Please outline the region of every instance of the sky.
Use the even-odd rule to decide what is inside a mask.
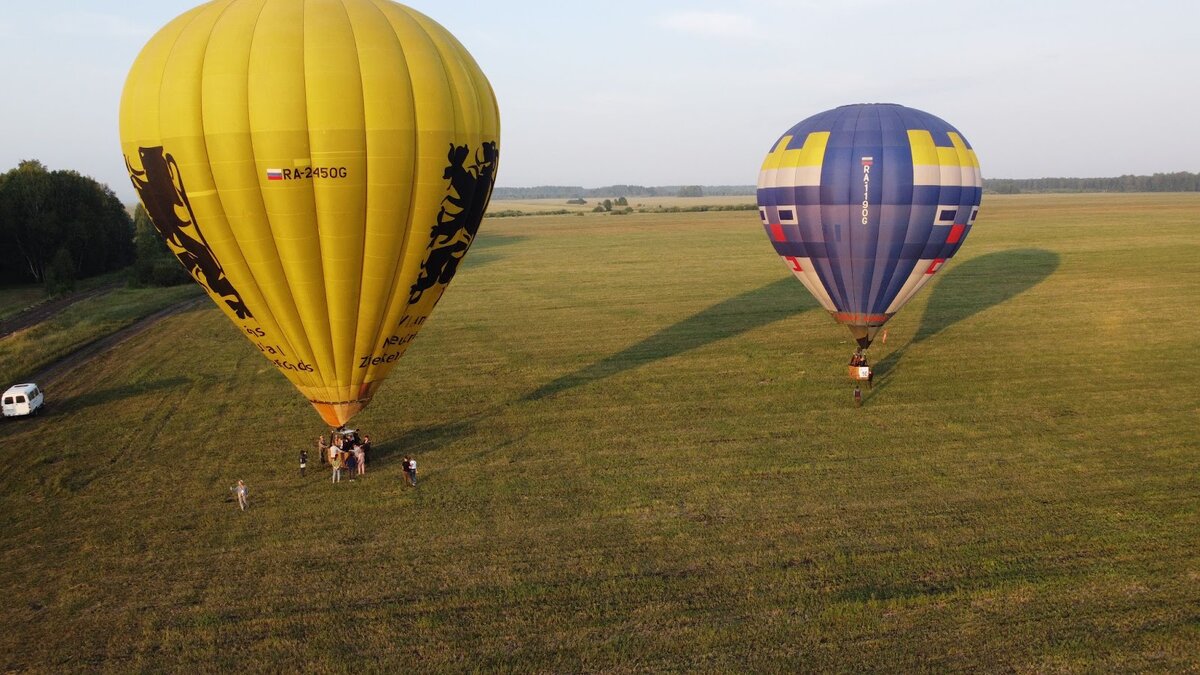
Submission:
[[[500,186],[571,185],[753,185],[764,156],[780,136],[798,121],[838,105],[867,102],[898,103],[930,112],[955,125],[977,150],[985,177],[1102,176],[1200,170],[1200,38],[1200,3],[1183,0],[958,0],[748,0],[728,1],[410,0],[406,3],[450,29],[474,56],[496,90],[502,119]],[[0,0],[0,172],[37,158],[52,169],[73,169],[107,184],[126,202],[134,200],[118,144],[118,105],[125,77],[141,46],[164,24],[199,2],[192,0]]]

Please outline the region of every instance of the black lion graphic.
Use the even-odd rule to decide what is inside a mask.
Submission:
[[[253,317],[239,293],[228,279],[200,230],[189,202],[178,165],[172,155],[164,153],[163,147],[139,147],[139,155],[142,166],[142,171],[135,170],[128,157],[125,158],[131,180],[156,229],[191,276],[211,293],[220,296],[241,320]],[[178,207],[184,207],[188,215],[185,221],[181,216]]]
[[[432,228],[430,242],[417,279],[410,289],[409,304],[417,303],[426,291],[439,284],[447,285],[456,273],[459,264],[474,240],[491,196],[498,159],[497,142],[484,142],[472,157],[469,147],[451,145],[448,154],[449,165],[445,169],[443,178],[450,182],[436,222]],[[474,159],[470,166],[465,165],[469,159]]]

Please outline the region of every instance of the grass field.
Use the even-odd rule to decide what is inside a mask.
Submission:
[[[755,196],[680,197],[672,196],[649,196],[627,197],[628,205],[635,210],[644,209],[677,208],[682,209],[701,206],[729,206],[751,205],[755,203]],[[568,204],[566,199],[512,199],[494,200],[489,207],[489,212],[496,213],[511,211],[535,214],[565,210],[573,213],[592,214],[595,207],[604,201],[605,197],[588,197],[584,205]]]
[[[1200,302],[1200,195],[989,196],[962,253],[890,325],[888,343],[871,349],[880,374],[862,409],[853,408],[844,366],[853,346],[777,260],[752,212],[492,219],[433,318],[370,408],[355,421],[375,438],[375,462],[365,480],[331,485],[325,472],[298,477],[295,454],[322,430],[317,415],[213,307],[177,315],[59,383],[47,417],[6,424],[0,487],[1,668],[5,670],[518,671],[1194,671],[1200,667],[1200,368],[1195,360]],[[422,470],[421,487],[404,489],[397,457],[414,452]],[[238,512],[228,490],[241,477],[250,485],[251,510]]]
[[[25,379],[35,372],[84,345],[131,324],[152,313],[188,298],[200,297],[204,293],[196,286],[191,284],[167,289],[151,288],[120,288],[102,295],[81,300],[50,320],[26,330],[20,331],[0,342],[0,382],[12,382]]]
[[[28,284],[28,285],[0,287],[0,321],[16,316],[25,310],[50,300],[42,284]],[[82,292],[91,290],[118,282],[124,283],[126,271],[115,272],[77,281],[75,285],[75,292]]]
[[[14,316],[25,309],[43,301],[45,297],[45,292],[41,286],[27,285],[28,286],[8,287],[0,289],[0,320]]]

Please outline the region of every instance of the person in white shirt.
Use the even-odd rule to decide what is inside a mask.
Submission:
[[[248,489],[243,480],[239,479],[236,486],[235,491],[240,509],[244,511],[248,508]]]

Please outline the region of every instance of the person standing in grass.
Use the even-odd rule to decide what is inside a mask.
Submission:
[[[239,479],[235,490],[240,510],[246,510],[248,507],[248,489],[243,480]]]
[[[301,449],[299,458],[300,466],[300,472],[301,478],[305,476],[308,457],[306,449]]]
[[[365,475],[365,455],[364,448],[362,443],[358,443],[353,446],[352,450],[354,457],[356,471],[356,475],[361,476]]]
[[[322,464],[326,464],[328,460],[327,452],[328,448],[328,444],[323,434],[317,437],[316,444],[318,456]]]
[[[417,463],[415,458],[409,457],[407,460],[407,470],[406,472],[409,478],[412,487],[417,487]]]
[[[860,387],[856,384],[854,388],[853,395],[854,401],[856,406],[861,408],[862,402],[862,393]]]
[[[369,435],[364,435],[361,444],[360,444],[362,452],[360,459],[361,472],[365,475],[365,468],[371,448],[370,438]]]
[[[326,450],[328,458],[330,464],[332,464],[335,458],[340,454],[341,450],[340,437],[335,437],[332,442],[328,445]]]
[[[330,456],[330,462],[332,469],[332,473],[331,482],[335,483],[340,482],[343,461],[341,452],[333,452],[331,449]]]

